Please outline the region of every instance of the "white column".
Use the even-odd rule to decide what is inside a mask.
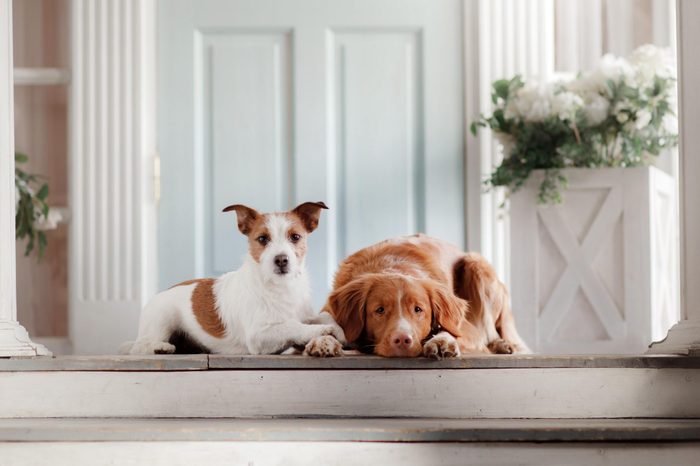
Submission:
[[[51,354],[46,348],[31,341],[26,330],[17,322],[16,293],[15,219],[14,150],[14,118],[13,73],[12,10],[12,0],[0,0],[0,357],[15,356],[34,356]]]
[[[153,188],[153,171],[155,151],[155,77],[156,57],[155,0],[73,0],[72,5],[72,75],[70,131],[72,221],[71,225],[70,274],[70,336],[76,354],[115,354],[121,342],[135,338],[141,307],[155,291],[155,200]]]
[[[633,2],[614,0],[606,0],[606,27],[607,37],[605,46],[606,52],[611,53],[617,56],[626,57],[634,48],[634,23],[633,18],[634,10],[634,6]]]
[[[602,8],[602,0],[556,0],[555,5],[556,19],[555,38],[556,72],[577,73],[582,70],[592,69],[598,62],[603,53]]]
[[[537,77],[546,79],[554,72],[554,0],[465,0],[464,16],[465,38],[465,105],[468,125],[482,113],[487,113],[492,109],[491,98],[491,85],[493,81],[520,74],[525,78]],[[482,129],[476,139],[469,133],[467,141],[467,218],[467,247],[471,250],[480,251],[495,267],[502,280],[508,282],[510,269],[509,256],[509,227],[508,214],[499,207],[504,198],[503,189],[483,193],[483,181],[500,161],[502,156],[500,149],[488,131]]]
[[[683,320],[669,330],[667,337],[663,341],[651,344],[648,353],[693,354],[700,353],[700,203],[700,183],[696,182],[700,174],[700,132],[696,131],[700,123],[700,89],[697,85],[700,80],[700,52],[697,46],[700,41],[700,2],[693,0],[679,0],[677,6],[679,83],[680,162],[679,179],[680,183],[681,253],[681,304]]]

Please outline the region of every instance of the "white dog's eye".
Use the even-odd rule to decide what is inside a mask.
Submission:
[[[420,313],[423,312],[422,308],[421,308],[417,306],[414,308],[414,312],[416,313]]]
[[[299,241],[301,238],[302,237],[298,234],[294,233],[290,235],[290,237],[291,241],[295,243]]]
[[[257,240],[261,245],[265,246],[269,242],[269,238],[267,236],[263,235],[262,235],[258,237]]]

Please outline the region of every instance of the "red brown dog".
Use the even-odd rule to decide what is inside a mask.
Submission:
[[[493,268],[484,258],[475,253],[465,253],[452,244],[423,235],[418,235],[388,240],[358,251],[342,262],[335,278],[334,288],[323,310],[331,314],[343,329],[348,342],[356,344],[359,349],[388,357],[413,357],[421,355],[438,358],[459,356],[464,353],[523,353],[530,352],[517,333],[506,287],[499,281]],[[338,342],[336,348],[311,353],[317,355],[338,355]],[[330,337],[324,337],[325,341],[316,346],[328,346]]]

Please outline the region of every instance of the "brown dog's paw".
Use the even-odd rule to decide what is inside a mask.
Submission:
[[[497,354],[514,354],[514,348],[510,343],[503,339],[497,339],[492,341],[488,344],[488,348],[492,353]]]
[[[443,333],[433,337],[423,345],[423,354],[425,357],[437,359],[455,357],[461,356],[458,342],[451,334]]]
[[[314,338],[308,342],[304,350],[304,355],[316,357],[333,357],[342,356],[343,352],[341,343],[334,337],[330,335],[325,335]]]

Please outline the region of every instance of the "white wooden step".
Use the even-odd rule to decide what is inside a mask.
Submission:
[[[361,356],[322,360],[299,357],[158,356],[150,358],[119,357],[31,359],[8,359],[0,361],[0,417],[11,418],[41,417],[254,418],[285,417],[371,417],[475,419],[482,418],[700,418],[700,358],[688,357],[485,357],[438,361],[420,359],[398,360]]]
[[[545,464],[604,464],[625,465],[694,464],[700,453],[700,420],[550,420],[349,419],[240,420],[218,419],[15,419],[0,421],[0,456],[2,465],[50,464],[54,465],[101,464],[196,465],[200,464],[255,465],[259,464],[302,465],[330,465],[399,464],[403,466],[421,465],[498,464],[540,465]]]
[[[0,442],[59,442],[82,441],[98,442],[159,441],[253,441],[276,442],[302,441],[313,442],[574,442],[700,442],[700,419],[516,419],[398,419],[376,418],[332,419],[187,419],[103,418],[97,419],[55,418],[50,419],[0,419]]]

